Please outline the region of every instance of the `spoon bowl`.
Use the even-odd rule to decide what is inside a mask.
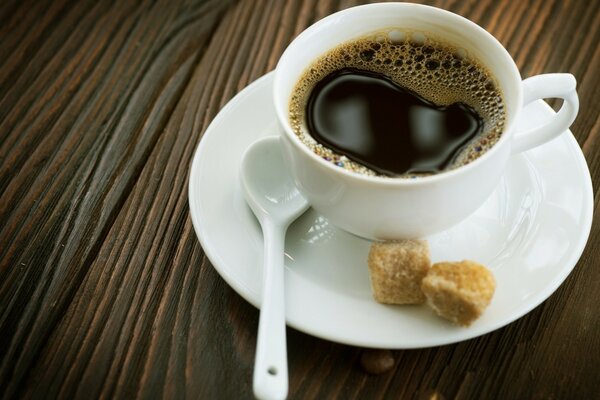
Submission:
[[[299,192],[283,161],[278,137],[267,137],[256,142],[248,149],[244,155],[241,166],[241,178],[245,199],[259,221],[268,217],[274,222],[292,222],[308,208],[307,201]]]

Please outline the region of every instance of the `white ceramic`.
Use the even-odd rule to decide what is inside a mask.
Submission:
[[[261,304],[253,380],[254,395],[260,399],[283,399],[287,396],[288,382],[285,317],[284,274],[284,245],[285,235],[289,225],[308,209],[308,204],[305,198],[300,194],[284,164],[278,137],[268,137],[255,142],[244,154],[240,169],[240,181],[246,201],[261,224],[264,239],[263,266],[263,290]]]
[[[533,150],[511,157],[498,185],[484,204],[465,220],[448,230],[428,237],[433,261],[471,259],[484,263],[492,269],[497,281],[497,290],[490,306],[481,318],[468,328],[457,327],[437,317],[424,306],[384,306],[372,300],[366,260],[370,243],[337,228],[315,210],[309,210],[289,228],[285,245],[285,270],[286,316],[288,325],[315,336],[347,344],[381,348],[412,348],[434,346],[465,340],[497,329],[524,315],[551,295],[572,270],[580,256],[588,237],[592,220],[593,195],[590,176],[583,154],[571,133],[566,131],[563,135]],[[250,145],[263,136],[278,135],[279,129],[272,101],[273,74],[269,74],[246,88],[224,107],[204,134],[194,157],[190,173],[189,202],[193,224],[206,254],[217,271],[234,290],[255,306],[261,306],[263,242],[261,228],[244,200],[238,174],[243,154]],[[516,123],[517,129],[527,129],[550,121],[556,114],[542,100],[527,105]]]
[[[350,8],[326,17],[305,30],[287,47],[276,68],[274,86],[274,104],[284,140],[285,155],[298,187],[315,209],[339,227],[362,237],[379,239],[421,237],[444,230],[464,219],[483,203],[498,184],[511,155],[543,144],[566,130],[574,120],[578,110],[575,78],[569,74],[549,74],[536,76],[522,81],[518,70],[510,55],[492,35],[474,23],[458,15],[434,7],[405,3],[381,3]],[[458,46],[487,66],[497,80],[504,97],[507,113],[504,133],[498,143],[490,150],[470,164],[451,171],[417,179],[371,177],[352,173],[320,158],[304,145],[294,133],[288,121],[288,106],[294,85],[310,63],[329,49],[349,40],[375,32],[396,29],[424,31]],[[516,123],[524,107],[536,99],[555,97],[564,99],[562,110],[545,124],[516,130]]]

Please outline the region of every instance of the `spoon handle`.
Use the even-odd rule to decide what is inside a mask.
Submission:
[[[284,290],[284,248],[285,228],[266,221],[263,225],[264,245],[264,261],[262,295],[253,381],[253,387],[255,396],[260,399],[283,399],[287,396],[288,384]]]

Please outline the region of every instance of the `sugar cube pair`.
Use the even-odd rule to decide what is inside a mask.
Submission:
[[[399,240],[393,241],[373,243],[368,258],[368,262],[373,293],[377,302],[388,304],[419,304],[426,303],[439,315],[459,325],[468,326],[481,315],[490,302],[495,290],[495,280],[491,272],[483,266],[473,261],[449,262],[442,262],[431,265],[427,241],[419,240]]]

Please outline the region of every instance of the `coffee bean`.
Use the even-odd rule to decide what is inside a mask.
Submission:
[[[395,362],[394,358],[389,350],[369,349],[365,349],[361,355],[360,362],[361,366],[366,373],[374,375],[384,374],[394,368]]]
[[[445,400],[445,398],[442,394],[435,390],[427,390],[423,392],[422,392],[420,396],[419,395],[419,400]]]

